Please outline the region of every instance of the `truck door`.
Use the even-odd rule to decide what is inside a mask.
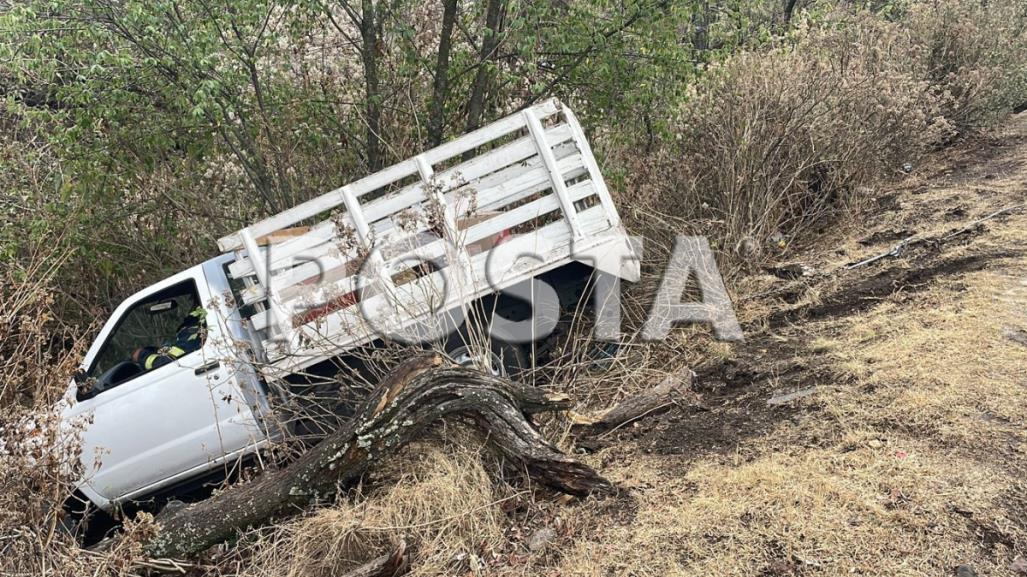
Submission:
[[[213,317],[208,324],[203,303],[212,301],[200,267],[192,268],[132,297],[119,307],[86,357],[85,387],[81,387],[68,416],[91,416],[91,422],[84,430],[82,460],[86,471],[83,492],[99,496],[101,501],[114,501],[132,497],[210,469],[264,438],[226,361],[220,358],[212,343],[217,341],[219,325]]]

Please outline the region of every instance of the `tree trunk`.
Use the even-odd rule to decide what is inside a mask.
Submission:
[[[499,44],[505,0],[488,0],[486,8],[486,22],[479,54],[479,63],[473,83],[468,105],[468,113],[466,127],[467,132],[473,130],[480,126],[484,112],[487,91],[491,76],[490,63],[495,57]]]
[[[783,18],[783,22],[785,25],[789,24],[792,18],[793,14],[797,1],[798,0],[784,0]]]
[[[360,51],[364,70],[366,106],[365,110],[366,122],[366,153],[369,172],[375,172],[382,167],[381,142],[381,98],[378,75],[378,52],[379,32],[378,19],[373,0],[362,0],[360,26],[362,47]]]
[[[451,51],[453,30],[456,18],[457,8],[457,0],[443,0],[443,18],[436,65],[434,73],[434,85],[428,127],[428,141],[431,146],[438,146],[442,141],[444,135],[445,121],[445,103],[448,96],[448,83],[450,52]]]
[[[694,24],[693,45],[696,51],[700,53],[700,59],[704,61],[707,56],[705,53],[709,48],[709,42],[710,36],[709,31],[709,27],[712,21],[711,10],[710,5],[708,1],[703,1],[700,6],[698,14],[692,16]]]
[[[349,422],[283,470],[266,473],[255,482],[237,486],[203,501],[159,514],[155,520],[162,526],[158,535],[145,547],[148,554],[155,557],[187,557],[234,536],[237,532],[294,514],[304,507],[333,495],[338,489],[354,485],[369,468],[385,460],[403,446],[422,436],[429,427],[445,418],[467,423],[482,434],[494,450],[541,484],[572,495],[612,492],[612,485],[588,467],[561,453],[531,426],[526,415],[570,408],[569,398],[462,367],[443,366],[441,356],[418,356],[401,364],[382,381]]]

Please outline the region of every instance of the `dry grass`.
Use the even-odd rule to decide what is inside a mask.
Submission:
[[[342,500],[334,506],[256,534],[251,542],[244,545],[237,570],[239,574],[252,577],[333,577],[390,551],[403,539],[418,552],[411,575],[453,574],[483,565],[502,544],[507,520],[500,506],[516,496],[511,489],[494,484],[489,473],[495,466],[476,449],[479,445],[469,438],[443,447],[421,446],[407,451],[391,466],[376,474],[391,479],[388,485],[365,495]]]
[[[998,435],[994,442],[1022,430],[1027,420],[1027,408],[1023,403],[1027,373],[1027,349],[1004,336],[1005,330],[1021,330],[1027,327],[1027,316],[1022,315],[1027,300],[1019,302],[1020,311],[998,298],[1002,293],[1014,291],[1018,283],[1004,274],[977,273],[950,287],[940,287],[920,296],[912,307],[886,303],[870,314],[854,318],[830,348],[840,372],[853,376],[861,386],[854,393],[873,387],[874,395],[858,403],[853,400],[833,406],[849,420],[890,424],[920,433],[928,433],[935,441],[970,446],[980,444],[982,434]]]
[[[492,477],[498,466],[479,450],[482,443],[458,436],[448,445],[416,447],[337,504],[243,536],[196,572],[213,575],[278,576],[336,575],[390,550],[401,538],[415,548],[414,575],[624,575],[949,574],[957,564],[972,564],[980,574],[1002,575],[1027,542],[1024,493],[1027,468],[1027,348],[1004,336],[1010,331],[1027,330],[1027,256],[997,259],[988,270],[902,290],[858,316],[783,328],[781,338],[806,341],[805,355],[829,368],[815,396],[800,402],[804,411],[764,434],[740,439],[735,451],[692,458],[651,455],[629,441],[586,459],[630,492],[633,500],[558,506],[542,494],[522,493]],[[689,139],[682,145],[701,158],[674,183],[694,185],[680,203],[714,213],[686,222],[684,209],[660,223],[665,233],[699,225],[725,239],[723,251],[768,258],[779,257],[781,247],[764,241],[775,232],[798,233],[879,194],[866,188],[939,139],[937,120],[928,115],[944,105],[959,129],[989,122],[1003,96],[986,90],[996,64],[984,57],[995,42],[987,26],[920,9],[918,22],[968,59],[926,88],[899,63],[880,59],[887,50],[903,56],[904,38],[888,23],[854,27],[817,45],[825,52],[787,51],[739,56],[714,78],[711,94],[691,101],[722,156],[710,155],[710,140]],[[154,528],[144,521],[128,528],[137,534],[107,556],[84,553],[59,532],[57,506],[71,485],[60,454],[40,465],[37,455],[0,455],[0,574],[123,575],[140,573],[140,541]],[[52,319],[53,293],[45,269],[29,267],[0,281],[0,348],[6,361],[0,369],[0,396],[8,423],[28,414],[9,407],[31,406],[46,435],[55,435],[55,418],[43,422],[42,407],[59,394],[76,359],[67,353]],[[1027,143],[1022,118],[1017,150],[987,178],[972,152],[952,152],[943,164],[922,166],[897,190],[899,209],[875,218],[874,229],[908,229],[932,237],[1011,202],[1022,202]],[[554,381],[581,400],[581,411],[597,411],[683,367],[738,354],[732,346],[708,342],[705,328],[691,327],[660,344],[632,344],[610,370],[590,373],[568,365]],[[804,254],[824,273],[888,248],[889,243],[860,245],[854,228],[836,228],[817,236],[822,245]],[[740,321],[759,331],[780,303],[763,297],[781,283],[769,276],[749,276],[736,281]],[[964,252],[1025,248],[1026,216],[988,223],[989,233],[970,241]],[[529,552],[524,537],[539,527],[554,527],[552,546]],[[839,283],[819,282],[791,305],[818,304]],[[566,419],[545,420],[549,436],[568,443]],[[669,175],[649,156],[637,172]],[[853,81],[853,89],[840,96],[831,81]],[[937,86],[954,86],[958,94],[938,95]],[[849,134],[868,119],[873,121],[865,133]],[[962,205],[967,213],[950,219],[947,212]],[[840,70],[837,57],[856,68]],[[661,216],[638,212],[635,219]]]
[[[819,383],[820,393],[804,402],[808,410],[795,422],[781,422],[772,433],[742,442],[734,453],[707,455],[698,460],[645,454],[636,446],[616,446],[590,458],[605,474],[629,491],[635,501],[623,505],[591,503],[563,511],[570,518],[553,555],[529,555],[516,562],[489,563],[514,525],[501,506],[508,489],[497,489],[475,451],[428,449],[417,453],[416,467],[384,474],[398,476],[396,484],[265,533],[253,546],[242,575],[329,575],[384,552],[400,537],[419,545],[415,574],[578,575],[927,575],[950,574],[957,565],[970,564],[982,575],[1009,575],[1009,562],[1027,538],[1027,529],[1012,500],[1024,490],[1023,474],[1027,467],[1027,386],[1027,349],[1004,336],[1006,328],[1027,329],[1027,257],[999,263],[1003,272],[982,271],[935,283],[915,295],[897,295],[859,316],[807,325],[810,354],[825,358],[837,376]],[[1027,218],[1017,217],[994,227],[993,234],[967,251],[1015,241]],[[614,514],[622,505],[630,514]]]
[[[749,462],[704,462],[685,468],[665,459],[645,458],[613,473],[615,478],[637,489],[639,512],[629,525],[603,524],[598,536],[580,541],[561,562],[559,573],[571,575],[738,575],[783,574],[816,570],[826,574],[874,574],[907,575],[939,574],[976,556],[975,536],[962,519],[950,513],[950,504],[962,502],[977,508],[998,498],[1004,486],[993,472],[976,467],[972,461],[931,451],[915,442],[870,447],[865,442],[842,452],[839,447],[816,450],[764,447],[763,454]],[[582,520],[582,527],[600,523],[602,519]]]

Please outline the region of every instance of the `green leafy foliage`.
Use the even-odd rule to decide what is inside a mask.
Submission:
[[[787,22],[779,0],[569,0],[565,1],[491,0],[458,3],[447,66],[436,70],[441,34],[442,2],[418,0],[345,1],[302,0],[25,0],[0,11],[0,126],[6,137],[0,152],[4,227],[0,237],[0,255],[10,264],[24,258],[33,242],[58,242],[74,254],[58,278],[70,301],[110,306],[132,289],[212,255],[216,237],[367,173],[375,165],[399,160],[425,148],[436,76],[445,74],[447,90],[438,109],[445,139],[543,98],[558,96],[577,110],[615,188],[633,187],[675,158],[674,143],[685,137],[682,125],[712,85],[710,72],[740,53],[820,49],[803,39],[810,30],[852,26],[839,12],[899,23],[929,47],[920,76],[949,107],[942,113],[961,131],[978,129],[993,121],[1026,84],[1006,39],[1023,28],[1024,16],[1013,1],[986,6],[963,0],[947,0],[935,8],[907,0],[883,0],[837,7],[835,1],[797,1]],[[991,27],[1003,32],[990,39],[979,33]],[[383,157],[372,163],[372,137]]]

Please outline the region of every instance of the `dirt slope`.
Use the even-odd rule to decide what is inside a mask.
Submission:
[[[581,505],[553,548],[564,552],[534,565],[540,574],[565,575],[1016,575],[1018,555],[1027,557],[1027,228],[1027,115],[1019,115],[993,137],[968,144],[916,169],[897,186],[878,192],[879,205],[859,229],[839,232],[796,260],[813,268],[814,274],[787,281],[770,275],[756,280],[737,298],[747,335],[746,343],[712,348],[716,355],[697,369],[701,403],[677,409],[606,436],[589,460],[630,492],[612,503]],[[886,251],[909,236],[914,238],[900,255],[850,270],[845,265]],[[774,394],[800,390],[810,394],[777,406],[766,403]],[[1008,211],[981,224],[975,221],[1007,207]]]
[[[1003,132],[949,151],[916,169],[899,184],[876,192],[877,208],[793,259],[814,272],[788,280],[772,274],[746,279],[734,298],[747,340],[733,345],[694,338],[703,329],[681,329],[672,341],[641,349],[654,357],[635,363],[632,350],[614,370],[564,381],[587,412],[677,372],[696,370],[694,400],[595,438],[575,438],[564,418],[544,423],[548,433],[624,489],[617,498],[577,502],[526,486],[491,483],[487,474],[499,465],[459,434],[454,447],[412,449],[412,457],[367,479],[368,495],[274,527],[248,540],[244,576],[341,575],[370,551],[387,551],[399,537],[421,545],[413,575],[669,576],[1000,575],[1027,576],[1027,235],[1027,114],[1012,118]],[[910,238],[901,254],[850,270],[845,266],[887,251]],[[802,394],[774,405],[766,401],[790,391]]]

